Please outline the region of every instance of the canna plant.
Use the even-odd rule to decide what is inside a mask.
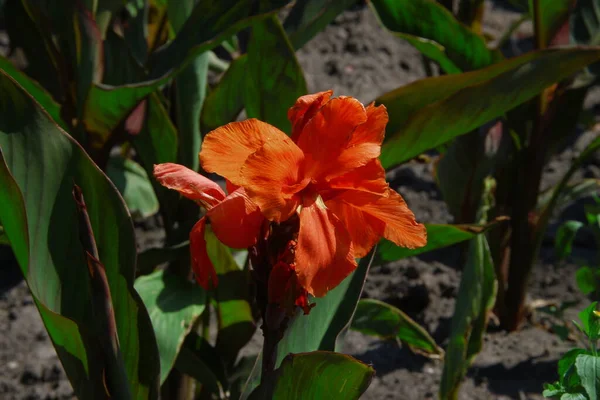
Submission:
[[[26,58],[19,66],[0,56],[0,244],[10,244],[77,397],[86,399],[235,398],[357,398],[367,389],[374,369],[337,351],[347,328],[401,341],[421,353],[440,358],[445,354],[426,331],[398,309],[374,300],[359,300],[372,259],[390,261],[471,240],[450,341],[444,385],[454,394],[470,360],[477,353],[497,288],[500,306],[505,287],[499,273],[495,235],[504,236],[524,219],[506,221],[502,177],[485,169],[455,174],[458,178],[473,175],[472,186],[457,198],[469,197],[455,225],[419,224],[399,194],[385,181],[385,170],[434,148],[443,151],[437,177],[447,197],[442,171],[456,171],[452,165],[443,166],[468,138],[479,138],[473,131],[492,120],[522,111],[529,100],[600,59],[600,51],[595,46],[539,51],[506,60],[479,35],[481,2],[462,2],[459,8],[426,0],[370,2],[385,25],[438,63],[448,75],[428,78],[386,94],[367,107],[350,97],[331,98],[331,91],[307,95],[306,81],[294,53],[354,1],[213,0],[67,0],[59,8],[51,1],[7,0],[1,3],[12,49]],[[158,209],[165,233],[165,245],[137,252],[131,214],[144,217]],[[240,351],[250,340],[260,322],[265,342],[259,357],[240,357]],[[485,157],[498,157],[514,137],[503,122],[501,135],[489,133],[494,145]],[[544,206],[551,211],[569,177]],[[554,89],[552,101],[563,96],[564,83]],[[236,122],[243,109],[249,120]],[[459,24],[448,9],[459,10]],[[463,180],[453,187],[464,190]]]

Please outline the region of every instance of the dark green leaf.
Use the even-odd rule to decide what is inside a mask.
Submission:
[[[568,221],[561,225],[556,234],[555,247],[556,254],[559,259],[562,259],[566,257],[571,254],[572,248],[572,244],[579,229],[584,226],[582,222],[576,221]]]
[[[368,387],[375,373],[373,368],[347,355],[331,352],[318,351],[314,352],[289,355],[283,361],[280,368],[276,372],[278,376],[275,383],[272,399],[277,400],[330,399],[335,400],[347,400],[358,399]]]
[[[115,185],[122,195],[132,215],[137,216],[142,218],[146,218],[156,213],[159,208],[159,204],[154,192],[152,185],[145,170],[138,164],[132,160],[118,157],[111,157],[107,165],[106,174]]]
[[[356,308],[375,251],[360,260],[358,268],[339,285],[327,293],[325,297],[311,299],[316,305],[311,310],[309,316],[298,312],[288,326],[284,336],[277,348],[277,367],[287,354],[319,350],[332,351],[336,349],[340,336],[348,327]],[[247,383],[241,399],[247,399],[249,395],[259,384],[261,372],[260,357]]]
[[[600,394],[600,357],[590,355],[582,354],[577,357],[575,363],[576,369],[581,381],[581,383],[590,399],[597,399]]]
[[[568,22],[569,16],[572,9],[575,4],[576,0],[539,0],[532,3],[538,6],[539,9],[533,11],[537,17],[535,20],[535,28],[537,39],[537,44],[538,48],[545,48],[549,46],[556,35],[564,24]]]
[[[495,226],[499,222],[506,220],[506,218],[499,218],[485,225],[455,225],[433,224],[425,224],[428,239],[427,243],[424,247],[416,249],[409,249],[397,246],[391,242],[384,239],[379,247],[379,255],[385,261],[394,261],[403,258],[414,256],[437,249],[442,248],[471,239]]]
[[[591,268],[587,266],[583,266],[576,271],[576,282],[579,289],[583,294],[587,295],[592,293],[598,289],[598,280],[597,273]]]
[[[433,338],[420,326],[407,315],[397,308],[383,302],[372,299],[364,299],[359,302],[352,323],[351,328],[365,334],[377,336],[385,339],[396,338],[407,344],[411,348],[429,355],[433,355],[439,357],[443,356],[443,350],[439,348]]]
[[[563,80],[587,65],[600,59],[600,50],[593,48],[570,48],[572,49],[549,50],[534,52],[498,63],[484,69],[472,72],[425,79],[395,90],[380,97],[375,101],[386,106],[391,117],[387,128],[388,138],[382,149],[381,162],[387,168],[409,160],[428,150],[445,143],[457,136],[467,133],[500,116],[509,110],[541,93],[543,89],[558,81]]]
[[[321,31],[343,11],[356,2],[355,0],[305,0],[303,1],[296,1],[290,12],[284,22],[283,26],[289,37],[291,44],[295,49],[299,49],[311,40],[315,35]]]
[[[138,278],[135,283],[135,288],[142,299],[150,315],[158,346],[161,366],[160,381],[162,385],[174,364],[186,336],[190,331],[195,321],[205,309],[205,292],[198,286],[162,269],[149,275]]]
[[[488,244],[485,235],[480,235],[470,241],[466,265],[461,278],[459,292],[451,325],[451,331],[445,359],[440,391],[440,399],[456,399],[460,384],[476,354],[481,350],[483,337],[488,316],[494,304],[496,289],[495,271]]]
[[[574,11],[571,13],[569,22],[570,34],[570,40],[571,44],[582,45],[589,45],[596,46],[600,45],[600,9],[596,0],[577,0]],[[592,80],[600,74],[600,64],[596,63],[585,70],[588,76],[581,80],[586,83]]]
[[[200,120],[200,115],[206,94],[209,53],[205,51],[194,58],[187,67],[183,69],[176,79],[175,98],[175,106],[176,122],[179,133],[179,141],[178,162],[193,170],[197,171],[199,167],[198,155],[201,143]],[[181,0],[176,2],[171,0],[168,4],[168,10],[169,20],[176,33],[180,31],[193,11],[195,0]]]
[[[217,128],[235,120],[240,113],[244,106],[244,97],[245,79],[247,72],[247,55],[243,55],[233,61],[213,91],[209,93],[204,104],[201,115],[201,127],[203,132],[209,132]]]
[[[217,2],[210,0],[201,0],[195,5],[194,9],[181,28],[174,40],[152,54],[149,61],[152,79],[163,77],[183,68],[197,55],[218,45],[234,33],[250,25],[254,20],[262,18],[267,14],[271,13],[288,4],[290,0],[224,0]]]
[[[235,360],[240,349],[247,344],[253,335],[256,328],[250,304],[249,282],[247,272],[241,269],[232,257],[230,249],[221,243],[208,227],[205,236],[209,256],[217,272],[219,283],[215,291],[215,299],[217,303],[218,325],[218,331],[216,347],[228,364]]]
[[[600,317],[595,314],[596,310],[597,302],[593,302],[593,303],[579,313],[579,317],[581,321],[581,325],[580,328],[585,335],[592,341],[596,341],[600,336]]]
[[[372,0],[370,3],[384,26],[394,32],[431,40],[437,43],[443,47],[447,58],[461,69],[466,70],[473,70],[485,67],[503,58],[499,52],[488,49],[483,37],[477,34],[454,18],[453,14],[440,4],[430,0]]]
[[[560,385],[564,387],[571,388],[580,385],[580,379],[576,372],[575,367],[575,362],[577,358],[580,354],[586,354],[586,350],[577,348],[570,350],[562,356],[558,363],[558,372]]]
[[[567,185],[563,187],[557,200],[556,201],[555,208],[561,209],[582,198],[597,193],[600,189],[600,180],[591,178],[589,179],[584,179],[576,183]],[[540,195],[538,199],[537,208],[539,210],[543,210],[549,203],[556,188],[557,187],[552,187]]]
[[[438,43],[429,39],[422,38],[406,34],[399,33],[395,33],[395,35],[407,41],[420,52],[428,58],[438,63],[443,71],[448,74],[455,74],[463,72],[452,60],[447,57],[444,47]]]
[[[97,320],[92,311],[91,278],[84,255],[84,249],[78,237],[80,232],[77,222],[77,210],[71,192],[74,183],[78,185],[83,193],[98,249],[98,258],[104,266],[112,300],[118,335],[132,397],[138,399],[157,399],[159,366],[157,349],[149,317],[139,297],[132,287],[136,258],[134,232],[131,221],[122,199],[106,177],[93,163],[75,141],[56,126],[49,117],[16,83],[0,72],[0,116],[0,147],[3,153],[0,176],[4,190],[0,191],[4,207],[0,207],[0,219],[60,357],[79,397],[93,399],[106,397],[102,380],[106,359],[102,358],[98,344],[104,339],[95,328]]]
[[[189,254],[189,241],[187,241],[176,245],[167,247],[155,248],[150,248],[139,254],[137,268],[139,274],[144,275],[150,274],[155,268],[161,264],[167,263],[175,260],[184,258],[185,255]]]
[[[302,71],[295,56],[294,50],[291,46],[280,23],[274,15],[255,23],[252,29],[252,34],[248,48],[248,60],[246,64],[247,75],[245,81],[244,103],[248,117],[257,118],[273,125],[287,133],[291,133],[291,124],[287,117],[287,111],[295,102],[297,98],[307,93],[306,83]]]

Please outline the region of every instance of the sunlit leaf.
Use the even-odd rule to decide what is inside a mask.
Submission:
[[[370,3],[384,26],[394,32],[434,41],[443,47],[445,58],[463,70],[473,70],[485,67],[503,58],[499,52],[488,49],[484,38],[461,23],[443,6],[435,1],[427,0],[372,0]],[[436,62],[442,60],[442,55],[438,55]]]
[[[556,50],[552,49],[530,53],[498,63],[481,70],[460,74],[424,79],[400,88],[379,97],[376,101],[386,106],[390,115],[390,121],[387,127],[387,140],[382,149],[381,162],[387,168],[409,160],[428,150],[445,143],[457,136],[467,133],[502,115],[507,111],[532,98],[548,86],[568,77],[587,65],[600,59],[600,50],[593,48],[574,48]]]
[[[169,272],[162,270],[149,275],[138,278],[135,282],[135,288],[142,299],[150,315],[158,346],[161,366],[160,379],[161,384],[164,382],[175,362],[186,335],[192,328],[195,321],[205,309],[205,292],[197,285]]]
[[[600,393],[600,357],[582,354],[577,356],[575,363],[576,369],[581,381],[581,383],[590,399],[596,399]]]
[[[77,184],[83,194],[98,250],[98,260],[103,264],[111,296],[119,341],[129,384],[127,388],[135,399],[153,399],[157,398],[159,369],[158,354],[149,316],[133,287],[136,254],[133,227],[124,203],[111,183],[73,139],[61,130],[39,106],[15,83],[0,71],[0,116],[0,147],[2,154],[0,178],[2,182],[0,220],[59,355],[79,398],[106,398],[103,379],[108,358],[99,358],[100,344],[104,339],[105,331],[98,330],[101,318],[93,313],[91,285],[95,278],[91,277],[80,237],[76,204],[72,195],[73,183]]]
[[[427,244],[423,247],[415,249],[409,249],[397,246],[391,242],[383,239],[379,247],[379,255],[385,261],[392,261],[417,255],[465,241],[473,238],[480,234],[485,232],[493,227],[498,223],[507,219],[505,218],[499,218],[484,225],[456,225],[434,224],[425,224],[428,238]]]

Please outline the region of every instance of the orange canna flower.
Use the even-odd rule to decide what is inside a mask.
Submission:
[[[364,257],[382,236],[402,247],[414,248],[426,245],[426,232],[424,226],[418,223],[400,195],[390,188],[385,179],[385,172],[378,160],[388,116],[384,106],[364,106],[351,96],[331,99],[332,90],[300,97],[288,113],[293,129],[291,138],[273,126],[255,119],[231,123],[213,131],[205,137],[200,157],[203,168],[227,178],[235,190],[228,196],[209,180],[183,167],[169,165],[173,172],[165,172],[159,164],[154,173],[162,184],[177,190],[208,208],[207,214],[219,239],[232,247],[246,247],[255,244],[263,217],[279,225],[298,217],[299,225],[294,248],[294,262],[276,268],[275,275],[285,277],[284,287],[296,287],[295,282],[310,294],[320,297],[336,286],[357,267],[355,258]],[[216,276],[203,273],[200,281],[216,283]],[[197,237],[204,228],[204,218],[193,228]],[[196,250],[198,261],[204,260],[205,250]],[[304,297],[298,292],[293,295],[297,305]],[[296,274],[296,280],[289,282],[290,270]],[[273,298],[284,296],[273,288]]]
[[[181,194],[203,206],[207,211],[206,215],[195,224],[190,233],[190,247],[192,266],[197,282],[206,290],[217,286],[218,280],[214,267],[208,255],[205,237],[205,228],[207,217],[210,221],[213,231],[221,242],[232,248],[246,248],[252,246],[256,243],[264,218],[256,205],[248,197],[244,189],[227,185],[231,193],[227,196],[218,184],[203,176],[181,165],[170,163],[154,165],[154,174],[158,182],[168,188],[177,190]]]

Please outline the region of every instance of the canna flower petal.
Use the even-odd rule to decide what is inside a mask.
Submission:
[[[296,271],[299,283],[311,294],[317,297],[321,297],[336,286],[353,271],[357,266],[353,255],[350,235],[341,221],[331,211],[316,202],[302,208],[300,214],[300,228],[298,238],[298,244],[296,248]]]
[[[387,123],[389,118],[385,106],[374,107],[372,103],[366,109],[367,122],[357,126],[346,146],[341,152],[331,167],[326,179],[329,180],[335,177],[362,166],[379,157],[381,150],[381,144],[383,140]]]
[[[385,179],[385,171],[381,165],[379,159],[375,158],[366,164],[351,171],[332,179],[328,182],[328,186],[333,189],[350,189],[368,192],[387,196],[389,188],[389,186]]]
[[[328,208],[343,222],[350,236],[353,247],[354,257],[359,258],[366,256],[373,247],[380,239],[383,235],[386,225],[383,221],[350,205],[343,201],[331,201],[326,203]]]
[[[190,250],[192,266],[198,284],[205,289],[209,290],[216,287],[218,283],[217,275],[214,267],[209,257],[207,250],[207,246],[205,238],[205,229],[206,219],[204,216],[195,224],[190,233]]]
[[[240,171],[247,158],[262,147],[266,142],[288,138],[285,134],[273,126],[256,119],[251,119],[243,121],[231,123],[216,129],[205,136],[200,154],[200,161],[204,170],[208,172],[214,172],[226,178],[234,185],[241,186]]]
[[[211,223],[212,230],[220,241],[226,245],[233,248],[246,248],[255,244],[264,218],[258,207],[248,197],[243,188],[236,190],[228,196],[221,202],[206,213]]]
[[[154,175],[158,182],[167,188],[176,190],[183,196],[200,203],[206,208],[213,207],[225,198],[225,194],[218,184],[190,169],[178,164],[170,163],[165,163],[154,165]]]
[[[334,92],[330,90],[328,91],[302,96],[295,103],[288,111],[288,118],[292,124],[292,139],[296,142],[306,124],[326,102],[328,102]]]
[[[414,215],[400,195],[395,191],[390,189],[387,196],[383,196],[365,192],[353,191],[347,191],[331,200],[327,204],[331,202],[343,202],[383,222],[385,225],[383,232],[383,236],[397,245],[411,249],[424,246],[427,242],[427,237],[426,230],[423,224],[417,223]],[[348,220],[344,220],[347,226],[355,223],[354,221]]]
[[[257,204],[266,218],[278,222],[285,220],[295,211],[299,204],[300,198],[294,195],[308,184],[308,179],[302,179],[300,172],[304,158],[302,152],[291,139],[286,136],[280,139],[269,141],[247,159],[241,171],[241,175],[243,179],[243,185],[252,201]]]
[[[335,169],[339,166],[336,155],[340,154],[344,150],[357,126],[366,122],[367,118],[364,106],[356,99],[349,97],[339,97],[331,100],[321,107],[317,112],[305,125],[297,141],[298,146],[304,152],[306,159],[306,176],[316,179],[326,175],[335,174]]]

